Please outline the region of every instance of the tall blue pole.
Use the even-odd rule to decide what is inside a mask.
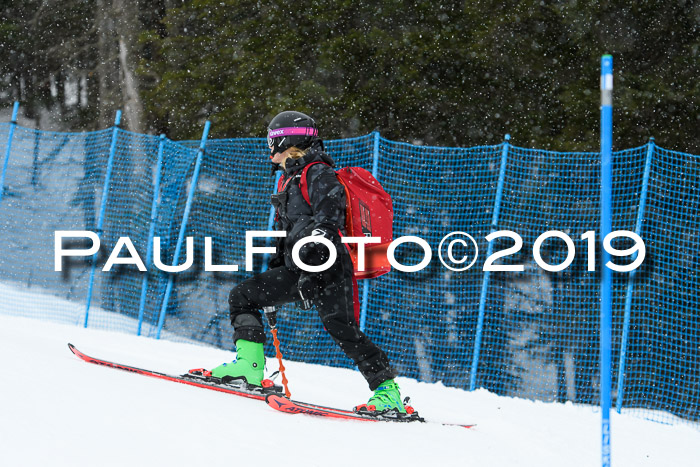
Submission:
[[[470,376],[470,391],[475,390],[477,373],[483,329],[483,325],[485,317],[485,309],[488,293],[488,289],[490,278],[490,271],[484,271],[484,275],[481,292],[479,306],[477,325],[475,337],[474,350]],[[505,172],[509,147],[510,135],[506,134],[502,149],[501,162],[492,218],[491,227],[491,232],[497,231],[498,222],[505,178]],[[487,249],[487,258],[493,254],[493,242],[489,242]]]
[[[172,266],[177,266],[179,262],[179,258],[183,241],[185,236],[186,229],[189,216],[196,189],[201,166],[202,159],[205,151],[206,143],[210,127],[210,122],[206,121],[197,156],[193,175],[179,234],[173,259]],[[174,274],[170,273],[169,278],[160,312],[157,328],[156,339],[159,339],[164,324],[165,316],[173,286]]]
[[[153,239],[154,235],[158,209],[160,202],[160,183],[162,167],[163,153],[165,139],[165,135],[161,133],[159,143],[155,176],[154,181],[154,190],[152,204],[149,233],[147,239],[146,267],[148,268],[151,264],[153,249]],[[137,335],[141,335],[142,326],[146,300],[148,284],[148,271],[143,276],[139,310]]]
[[[274,227],[275,214],[275,210],[274,206],[271,206],[268,219],[267,228],[268,231],[272,231]],[[280,178],[283,172],[278,170],[276,173],[275,181],[273,189],[273,193],[276,193]],[[269,254],[265,253],[263,257],[263,262],[261,268],[261,272],[265,272],[268,267],[268,262]],[[266,239],[266,246],[270,245],[271,240],[268,236]]]
[[[101,205],[99,214],[96,234],[99,240],[101,240],[105,213],[108,199],[109,187],[114,164],[119,127],[122,113],[121,110],[117,110],[113,130],[111,143],[101,201]],[[85,313],[84,322],[84,327],[87,328],[88,324],[88,320],[94,283],[94,279],[97,260],[99,251],[92,256],[92,264],[90,273]]]
[[[635,268],[629,274],[626,295],[623,327],[618,374],[618,382],[616,402],[616,409],[619,414],[623,405],[624,389],[624,381],[626,364],[627,350],[629,338],[629,331],[631,320],[631,310],[636,274],[639,269]],[[649,183],[652,157],[654,149],[654,138],[651,138],[648,144],[643,180],[635,229],[635,233],[640,236],[645,209]],[[633,260],[636,259],[638,251],[633,254]]]
[[[19,107],[19,101],[14,103],[10,126],[9,130],[8,139],[4,161],[1,175],[0,176],[0,200],[1,202],[4,192],[4,185],[6,173],[7,168],[11,151],[12,142],[15,129],[17,125],[17,118]]]
[[[600,304],[600,383],[602,467],[609,467],[611,463],[610,430],[611,383],[612,311],[612,271],[606,265],[610,259],[610,254],[603,248],[601,265]],[[601,240],[605,238],[612,230],[612,110],[613,68],[611,55],[603,55],[601,59],[601,204],[600,230]]]
[[[369,280],[363,280],[363,289],[360,314],[360,330],[364,332],[366,324],[369,295]],[[372,133],[374,137],[373,152],[373,161],[372,174],[378,181],[379,148],[380,138],[380,133],[376,131]]]

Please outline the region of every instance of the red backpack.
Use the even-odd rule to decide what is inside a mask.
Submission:
[[[359,167],[346,167],[336,171],[336,176],[345,189],[346,201],[346,216],[345,229],[348,237],[372,236],[381,238],[381,243],[365,244],[365,266],[364,271],[358,271],[357,252],[358,244],[346,244],[354,266],[354,278],[359,279],[367,279],[377,277],[390,271],[391,267],[386,256],[387,249],[393,238],[393,210],[391,198],[372,174],[368,171]],[[306,181],[306,173],[310,167],[321,162],[315,162],[306,166],[302,171],[299,185],[303,196],[306,202],[311,204]]]

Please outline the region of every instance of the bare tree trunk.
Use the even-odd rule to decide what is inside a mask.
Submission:
[[[145,124],[144,119],[144,109],[139,90],[139,80],[135,71],[138,65],[139,58],[137,53],[138,35],[141,29],[139,22],[139,2],[134,0],[114,0],[114,9],[116,13],[116,31],[118,39],[120,75],[122,81],[121,94],[126,126],[132,131],[139,133],[144,133]]]
[[[113,125],[115,112],[121,107],[121,95],[119,79],[118,44],[116,37],[113,4],[112,0],[96,0],[96,25],[98,40],[97,48],[99,57],[97,67],[99,96],[98,97],[98,128],[106,128]]]
[[[98,34],[98,49],[100,57],[98,68],[99,94],[99,127],[104,128],[111,126],[117,109],[121,109],[124,115],[123,126],[134,132],[143,133],[145,126],[143,105],[139,90],[139,80],[135,70],[138,65],[137,42],[140,31],[139,16],[139,2],[134,0],[96,0],[96,23]]]
[[[126,119],[126,124],[129,129],[137,133],[144,133],[143,110],[143,105],[138,90],[138,80],[133,68],[137,66],[129,61],[129,56],[128,47],[123,37],[120,37],[119,44],[119,54],[123,80],[122,93],[122,97],[124,104],[124,112]]]

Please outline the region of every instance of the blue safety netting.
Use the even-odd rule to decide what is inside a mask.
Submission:
[[[388,354],[401,375],[461,388],[482,387],[499,394],[542,400],[597,404],[599,391],[600,157],[596,152],[565,153],[522,148],[508,144],[467,148],[427,147],[389,141],[375,133],[357,138],[326,141],[326,148],[340,166],[361,166],[374,172],[394,201],[394,237],[417,236],[427,241],[433,249],[433,261],[419,273],[394,271],[374,280],[360,282],[360,295],[365,301],[365,330]],[[51,133],[14,126],[0,123],[0,157],[9,154],[0,206],[0,312],[82,325],[121,331],[233,349],[227,302],[229,290],[252,273],[245,272],[245,232],[269,229],[270,222],[269,196],[276,186],[263,138],[208,140],[199,172],[195,172],[200,141],[181,142],[114,129],[85,133]],[[659,148],[652,141],[648,145],[614,153],[613,229],[637,232],[645,241],[648,256],[635,273],[614,273],[613,366],[614,404],[666,422],[676,417],[696,424],[700,418],[700,313],[698,309],[700,226],[700,157]],[[285,358],[348,368],[352,366],[324,330],[316,314],[290,305],[279,311],[280,337]],[[54,271],[54,235],[60,230],[87,230],[99,233],[102,245],[91,290],[92,258],[64,258],[61,272]],[[551,229],[567,234],[576,246],[573,263],[562,272],[548,272],[536,263],[533,252],[537,237]],[[473,268],[459,272],[445,268],[437,258],[438,246],[445,235],[457,231],[469,233],[480,250]],[[170,275],[153,266],[150,235],[161,238],[161,262],[172,264],[191,188],[195,188],[183,236],[194,238],[193,266],[185,272]],[[133,265],[117,265],[110,273],[101,270],[120,237],[129,237],[149,271],[141,272]],[[521,249],[496,261],[495,265],[522,266],[522,271],[483,271],[488,251],[499,252],[515,244],[505,236],[488,243],[484,237],[501,229],[518,233],[523,242]],[[552,265],[563,263],[569,253],[563,240],[551,237],[540,245],[541,260]],[[239,266],[239,272],[205,272],[204,238],[211,238],[213,264]],[[396,257],[403,265],[420,263],[424,252],[414,244],[399,246]],[[596,271],[588,271],[588,242],[582,235],[595,232]],[[455,248],[455,257],[475,254],[472,244]],[[88,241],[65,239],[64,247],[88,248]],[[612,244],[619,249],[630,248],[632,241],[621,239]],[[183,241],[178,264],[186,262],[186,246]],[[253,264],[255,272],[264,267],[261,255]],[[612,258],[616,264],[630,264],[629,258]]]

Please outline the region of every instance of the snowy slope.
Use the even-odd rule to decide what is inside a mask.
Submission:
[[[0,315],[0,465],[9,466],[195,466],[235,466],[269,464],[288,466],[461,465],[494,466],[599,466],[599,416],[592,408],[502,398],[484,391],[470,392],[398,378],[404,393],[412,396],[414,406],[428,419],[479,423],[473,430],[422,424],[382,424],[331,420],[276,412],[261,402],[86,364],[72,355],[65,344],[70,341],[87,354],[174,374],[195,367],[210,367],[232,358],[232,354],[217,349]],[[667,426],[613,413],[613,465],[618,466],[692,466],[700,457],[700,434],[691,428]],[[370,394],[360,374],[352,371],[286,361],[293,398],[346,407],[365,401]]]

